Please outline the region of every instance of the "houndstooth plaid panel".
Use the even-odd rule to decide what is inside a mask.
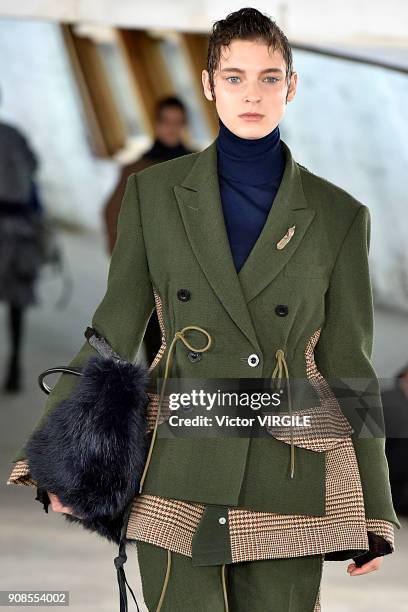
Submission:
[[[394,547],[394,528],[393,524],[383,520],[371,519],[366,519],[366,526],[368,531],[371,531],[382,537],[392,544],[393,549]]]
[[[243,508],[228,508],[232,562],[260,559],[287,557],[316,554],[338,550],[368,548],[367,530],[374,531],[389,541],[394,549],[394,529],[392,523],[381,520],[365,519],[363,497],[354,449],[351,440],[345,440],[342,446],[327,452],[326,473],[326,515],[322,517],[303,515],[292,515],[253,511]],[[191,556],[191,545],[192,537],[200,521],[205,506],[146,494],[142,494],[134,499],[127,532],[127,538],[143,540]],[[183,509],[182,520],[179,514]]]
[[[320,402],[318,406],[310,407],[304,410],[292,410],[291,415],[300,417],[305,416],[311,417],[309,427],[293,425],[292,429],[294,445],[314,451],[320,452],[332,449],[341,444],[345,438],[349,437],[353,430],[343,413],[337,400],[328,383],[318,370],[314,358],[314,349],[320,336],[321,329],[317,329],[308,340],[304,351],[307,377],[310,383],[316,392]],[[275,438],[286,443],[290,444],[291,430],[286,426],[273,425],[265,428]],[[263,412],[272,415],[275,413]]]
[[[192,539],[203,513],[205,506],[201,504],[193,504],[182,501],[163,498],[157,499],[157,496],[146,495],[142,494],[135,498],[129,520],[126,537],[130,539],[140,539],[188,556],[192,556]]]
[[[353,490],[346,484],[350,481],[347,467],[354,454],[354,448],[345,445],[344,449],[340,448],[328,452],[326,488],[328,513],[323,517],[312,517],[305,515],[284,515],[275,513],[250,511],[242,508],[229,508],[230,535],[234,561],[312,554],[337,550],[345,544],[347,548],[367,547],[366,531],[371,531],[385,538],[394,550],[394,525],[382,519],[363,519],[364,507],[360,489]],[[192,538],[203,514],[205,505],[144,494],[134,498],[126,536],[131,539],[138,539],[191,556]],[[6,484],[37,486],[36,482],[31,478],[27,461],[23,460],[16,463]],[[330,483],[332,475],[337,473],[337,481]],[[330,453],[336,454],[329,460]]]
[[[243,509],[229,509],[232,559],[249,560],[255,555],[260,559],[269,558],[271,549],[278,557],[287,557],[322,553],[339,550],[368,548],[368,541],[363,496],[356,457],[351,439],[348,439],[334,449],[326,452],[326,514],[321,517],[302,515],[290,515],[262,512],[255,512]]]
[[[11,473],[7,482],[7,485],[14,484],[18,485],[33,486],[37,487],[37,483],[31,478],[29,466],[27,460],[17,461]]]
[[[155,301],[157,315],[161,332],[161,345],[149,368],[149,372],[154,368],[161,359],[166,349],[166,339],[164,322],[162,306],[161,300],[157,290],[153,288],[154,297]]]

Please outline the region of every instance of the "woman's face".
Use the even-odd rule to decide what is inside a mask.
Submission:
[[[216,110],[222,122],[235,134],[244,138],[259,138],[271,132],[279,123],[285,114],[286,104],[294,98],[296,92],[297,74],[293,72],[291,78],[289,88],[286,79],[286,66],[280,50],[268,50],[267,44],[262,41],[251,41],[234,39],[228,47],[223,47],[219,65],[214,74],[214,85]],[[202,81],[204,94],[208,100],[212,100],[208,71],[202,70]],[[245,117],[244,113],[257,113],[262,116],[254,118]]]

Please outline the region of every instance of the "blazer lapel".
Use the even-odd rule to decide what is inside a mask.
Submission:
[[[189,242],[196,257],[206,277],[231,317],[255,348],[261,351],[247,303],[258,295],[275,277],[296,251],[315,214],[314,210],[309,207],[303,192],[299,171],[287,145],[282,141],[286,156],[286,162],[283,177],[274,201],[260,235],[243,266],[237,274],[230,247],[223,213],[218,180],[216,144],[214,140],[208,147],[199,153],[195,162],[182,183],[174,186],[174,191]],[[294,233],[282,248],[277,248],[277,244],[292,226],[296,226]]]
[[[278,274],[295,253],[316,213],[314,209],[309,207],[303,191],[299,170],[291,154],[289,147],[281,140],[286,157],[286,162],[282,180],[266,221],[256,242],[244,264],[239,271],[238,276],[247,302],[256,297]],[[286,238],[289,228],[295,228],[289,234]]]
[[[245,334],[253,346],[260,352],[259,344],[233,260],[225,224],[218,181],[216,150],[215,140],[210,146],[200,152],[192,168],[181,184],[173,187],[187,236],[193,251],[206,277],[226,309],[236,324]]]

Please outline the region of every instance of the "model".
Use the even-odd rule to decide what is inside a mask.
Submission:
[[[150,366],[149,428],[156,434],[167,418],[165,409],[157,423],[159,396],[156,384],[168,376],[189,379],[249,379],[306,380],[320,402],[321,413],[345,435],[327,436],[316,431],[311,437],[292,429],[290,437],[272,428],[267,437],[174,438],[155,437],[145,469],[140,495],[135,497],[126,536],[136,542],[145,601],[149,610],[171,612],[266,612],[315,612],[320,609],[320,586],[324,559],[363,559],[361,568],[350,562],[346,570],[353,576],[379,569],[383,555],[394,550],[394,526],[401,526],[393,509],[383,437],[354,437],[329,384],[335,377],[372,380],[370,401],[381,406],[377,381],[371,362],[373,307],[368,261],[370,222],[369,209],[339,187],[315,175],[295,161],[288,146],[280,139],[279,124],[296,93],[297,73],[293,70],[291,48],[285,35],[271,19],[253,8],[244,8],[215,23],[209,41],[207,68],[201,73],[205,98],[213,101],[219,118],[219,135],[206,149],[138,171],[129,178],[118,221],[118,236],[111,261],[106,294],[92,317],[92,326],[105,336],[116,352],[130,360],[135,358],[151,313],[156,307],[162,331],[162,345]],[[77,378],[63,374],[47,400],[46,413],[71,393]],[[29,481],[29,467],[21,450],[10,482]],[[86,341],[69,365],[80,365],[94,353]],[[67,512],[54,497],[50,491],[54,509]],[[304,411],[294,398],[294,413]]]

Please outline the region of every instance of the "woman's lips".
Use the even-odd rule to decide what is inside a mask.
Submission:
[[[239,116],[246,121],[258,121],[262,119],[263,117],[263,115],[259,114],[243,114]]]

